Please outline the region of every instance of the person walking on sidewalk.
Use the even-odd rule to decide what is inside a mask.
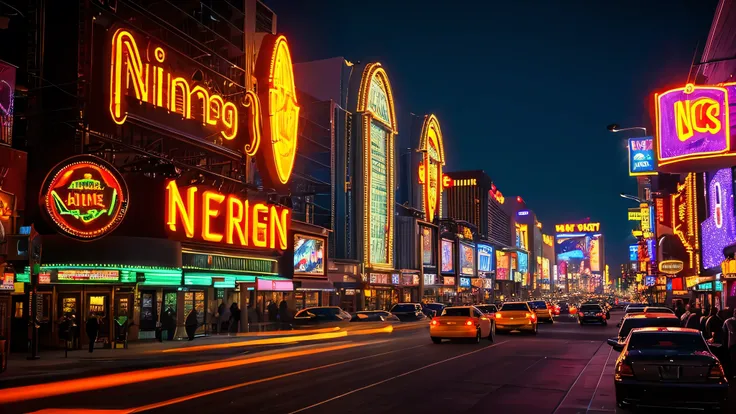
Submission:
[[[198,323],[197,314],[196,310],[193,308],[188,315],[185,321],[185,328],[189,341],[194,340],[196,331],[198,327]]]
[[[96,313],[91,313],[89,318],[86,323],[86,332],[89,342],[89,353],[93,352],[95,341],[96,343],[97,336],[99,332],[99,320],[95,314]]]
[[[229,333],[237,333],[239,330],[240,316],[241,316],[239,308],[237,302],[233,302],[230,308],[229,329]]]
[[[728,365],[728,370],[727,370],[729,378],[733,378],[736,368],[736,307],[733,310],[733,316],[725,321],[723,325],[723,347],[725,348],[724,357],[728,354],[728,359],[724,361],[721,361],[724,366]]]

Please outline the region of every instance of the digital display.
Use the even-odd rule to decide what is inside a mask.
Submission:
[[[528,273],[529,269],[528,262],[528,254],[524,252],[518,252],[518,269],[520,273],[524,274]]]
[[[497,250],[496,253],[496,280],[509,280],[509,266],[510,256],[505,252]]]
[[[460,277],[459,282],[459,286],[462,287],[468,288],[471,287],[471,279],[467,277]]]
[[[470,246],[460,242],[460,273],[467,275],[473,275],[475,270],[474,259],[474,247]]]
[[[653,137],[642,137],[638,138],[630,138],[628,141],[629,163],[629,173],[631,176],[642,175],[646,175],[656,173],[654,148],[653,147]]]
[[[723,249],[732,244],[736,243],[736,221],[734,214],[733,173],[730,167],[713,172],[706,172],[707,192],[707,207],[708,217],[701,223],[702,237],[702,253],[703,267],[707,269],[719,267],[724,259]]]
[[[434,265],[434,261],[433,236],[433,231],[431,228],[423,226],[422,229],[422,259],[423,265],[428,266]]]
[[[387,150],[388,133],[384,127],[373,120],[370,125],[370,190],[369,194],[370,200],[370,262],[384,264],[388,263],[389,234],[388,191]]]
[[[636,245],[630,245],[629,248],[629,259],[632,263],[638,261],[638,245],[634,244]]]
[[[325,272],[323,259],[324,255],[324,240],[320,238],[316,238],[298,234],[294,234],[294,273],[321,275]]]
[[[599,240],[598,238],[594,238],[590,240],[590,247],[589,251],[590,259],[590,267],[592,272],[600,272],[601,270],[600,259]]]
[[[450,273],[454,272],[454,242],[449,240],[443,239],[441,243],[442,256],[442,260],[441,271],[444,273]]]
[[[654,286],[656,283],[656,277],[654,276],[649,275],[645,277],[645,286]]]
[[[492,246],[484,245],[481,244],[477,245],[478,253],[478,270],[482,272],[489,272],[492,270],[493,266],[492,266],[494,254],[494,250]]]

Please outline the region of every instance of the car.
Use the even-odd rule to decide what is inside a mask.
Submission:
[[[556,306],[557,311],[555,312],[559,315],[568,315],[570,312],[569,304],[566,302],[558,302]]]
[[[432,317],[439,315],[441,315],[442,311],[442,310],[447,306],[441,303],[429,303],[424,305],[422,310],[426,316],[431,318]]]
[[[698,330],[676,327],[637,328],[631,331],[624,344],[612,343],[615,348],[621,351],[614,368],[614,380],[617,405],[623,408],[647,407],[689,409],[705,409],[718,412],[726,412],[729,385],[721,365],[711,351]]]
[[[671,309],[666,307],[648,306],[643,309],[644,314],[645,313],[669,313],[674,314],[674,311]]]
[[[633,329],[649,327],[680,327],[680,319],[673,314],[669,313],[634,313],[625,315],[617,336],[617,337],[608,339],[608,343],[612,345],[615,342],[620,344],[624,344],[627,337]]]
[[[643,313],[645,308],[648,306],[644,304],[630,304],[626,306],[624,315],[622,316],[621,320],[617,325],[617,327],[620,327],[623,320],[626,316],[627,314],[632,313]]]
[[[596,304],[585,304],[580,307],[577,316],[579,325],[583,325],[587,323],[597,323],[603,325],[607,325],[606,313],[600,305]]]
[[[546,322],[553,323],[553,317],[552,313],[548,307],[546,302],[542,300],[537,301],[532,301],[528,302],[529,307],[534,311],[537,316],[538,322]]]
[[[495,315],[496,328],[498,332],[506,332],[514,330],[527,331],[537,335],[538,329],[538,322],[536,313],[532,311],[527,302],[506,302]]]
[[[347,322],[351,320],[352,316],[347,312],[336,306],[331,306],[329,307],[312,307],[303,309],[296,313],[293,320],[294,325],[308,325],[324,323]]]
[[[497,306],[494,304],[482,304],[480,305],[476,305],[476,309],[477,308],[482,312],[487,315],[495,317],[495,315],[498,310]]]
[[[359,311],[352,315],[351,322],[395,322],[400,321],[398,317],[387,311],[378,310],[380,311]]]
[[[423,312],[421,304],[417,303],[398,303],[393,306],[390,310],[391,313],[399,318],[399,320],[403,322],[416,321],[426,320],[427,316]]]
[[[486,338],[493,343],[496,327],[493,319],[484,314],[474,306],[445,307],[441,315],[432,319],[430,323],[430,337],[433,343],[440,344],[443,339],[471,339],[476,343],[480,342],[480,338]]]

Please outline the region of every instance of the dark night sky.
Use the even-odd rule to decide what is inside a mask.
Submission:
[[[627,245],[633,241],[625,210],[636,204],[618,197],[619,192],[636,193],[635,179],[628,177],[625,135],[608,133],[605,126],[614,122],[624,126],[644,126],[651,130],[650,104],[653,92],[685,83],[694,53],[703,49],[717,0],[596,0],[532,0],[475,2],[388,0],[359,1],[331,0],[308,1],[272,0],[266,2],[278,16],[278,30],[289,37],[295,63],[343,55],[351,62],[377,60],[386,65],[400,112],[435,113],[441,121],[449,170],[484,169],[506,196],[521,195],[542,221],[546,233],[553,232],[553,224],[587,217],[600,222],[606,238],[606,255],[613,274],[619,274],[618,265],[627,259]]]

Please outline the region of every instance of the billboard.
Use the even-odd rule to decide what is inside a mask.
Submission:
[[[701,223],[702,237],[702,262],[705,269],[719,267],[724,259],[723,248],[736,243],[736,220],[734,216],[733,168],[726,168],[713,172],[706,173],[707,191],[707,218]]]
[[[602,271],[600,263],[600,241],[597,237],[590,240],[590,247],[589,251],[590,259],[590,267],[592,272],[598,272]]]
[[[477,245],[478,255],[478,272],[489,272],[493,270],[493,263],[494,251],[493,247],[488,245],[479,244]]]
[[[434,260],[433,233],[433,229],[429,227],[422,226],[422,262],[424,266],[435,266]]]
[[[638,246],[639,245],[635,244],[629,246],[629,261],[634,262],[638,261]]]
[[[12,145],[12,138],[14,114],[14,95],[16,79],[16,67],[7,63],[0,61],[0,143],[8,145]]]
[[[629,138],[628,143],[629,175],[631,176],[648,175],[656,174],[655,157],[653,145],[653,137],[641,137],[637,138]]]
[[[510,255],[505,252],[497,250],[496,253],[496,280],[509,280],[509,269]]]
[[[604,269],[603,244],[602,234],[598,233],[577,233],[573,234],[561,234],[556,237],[556,252],[557,262],[560,266],[560,274],[569,274],[573,280],[582,275],[591,276],[593,272],[600,273]],[[598,280],[593,277],[593,281]]]
[[[459,248],[460,246],[459,255],[460,273],[464,275],[473,275],[475,270],[474,257],[475,254],[473,246],[462,243],[459,244]]]
[[[442,260],[441,271],[443,273],[450,273],[454,272],[454,242],[449,240],[443,239],[441,243],[441,256]]]
[[[321,238],[311,237],[299,234],[294,234],[294,274],[324,275],[324,264],[323,260],[324,254],[324,239]]]

